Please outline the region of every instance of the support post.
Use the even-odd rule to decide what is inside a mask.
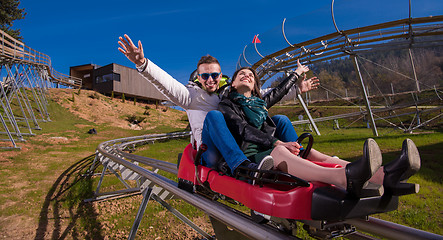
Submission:
[[[177,210],[170,205],[160,197],[155,194],[152,194],[151,197],[152,198],[159,203],[164,207],[170,212],[183,222],[192,228],[204,237],[204,239],[214,239],[213,237],[204,231],[199,227],[191,221],[185,216]]]
[[[142,193],[143,198],[132,227],[130,233],[128,237],[128,240],[132,240],[135,239],[136,233],[138,229],[149,200],[151,198],[152,188],[151,188],[147,187],[149,188],[144,189]]]
[[[416,84],[417,92],[420,92],[421,91],[420,88],[416,73],[415,66],[413,59],[412,52],[411,48],[409,48],[409,55],[412,68],[414,76],[414,77]]]
[[[317,135],[321,135],[311,115],[310,114],[308,109],[306,105],[303,100],[303,96],[302,98],[301,94],[297,94],[297,97],[305,112],[308,117],[309,121],[313,127]]]
[[[353,61],[356,72],[358,75],[362,89],[363,96],[365,101],[368,115],[369,120],[370,119],[374,136],[378,136],[378,132],[377,129],[371,108],[368,98],[365,86],[359,67],[357,60],[355,55],[351,55],[351,57]]]

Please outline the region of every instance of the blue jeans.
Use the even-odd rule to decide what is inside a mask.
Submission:
[[[208,113],[205,119],[202,134],[202,142],[207,145],[207,150],[202,154],[203,164],[211,168],[216,168],[220,160],[224,158],[232,172],[243,162],[248,159],[238,145],[227,126],[223,114],[220,112],[215,110]],[[275,137],[285,142],[296,141],[298,136],[289,119],[283,115],[277,115],[271,118],[275,123],[277,127],[276,130]]]
[[[284,142],[293,142],[297,141],[298,137],[298,136],[290,120],[287,116],[283,115],[276,115],[270,118],[275,122],[276,126],[276,131],[274,135],[276,138]],[[300,150],[304,150],[303,146],[301,146]]]
[[[291,120],[289,120],[289,118],[284,115],[276,115],[270,118],[274,121],[276,127],[274,137],[283,142],[293,142],[297,141],[298,137],[297,133],[292,125]]]

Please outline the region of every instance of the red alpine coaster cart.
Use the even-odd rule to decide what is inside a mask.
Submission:
[[[365,197],[357,198],[348,194],[345,190],[332,185],[320,182],[309,182],[286,173],[275,171],[258,170],[259,174],[255,180],[257,184],[253,185],[243,178],[229,176],[218,171],[204,166],[200,164],[200,157],[205,147],[203,143],[198,152],[190,143],[185,149],[178,164],[178,169],[179,188],[215,199],[219,196],[227,197],[240,203],[251,209],[252,219],[258,222],[267,222],[267,219],[281,219],[301,221],[307,223],[320,221],[323,226],[331,223],[340,229],[339,234],[329,230],[332,235],[342,235],[356,230],[352,227],[342,222],[347,219],[367,217],[372,214],[387,212],[396,210],[398,206],[398,197],[391,194],[377,195],[368,190],[364,195]],[[308,145],[300,156],[304,158],[308,155],[313,143],[313,136],[307,132],[300,136],[298,141],[301,142],[304,138],[309,137]],[[321,163],[315,163],[326,167],[339,168],[343,166],[333,164]]]

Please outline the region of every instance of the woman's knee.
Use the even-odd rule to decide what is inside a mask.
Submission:
[[[276,115],[271,118],[276,124],[288,123],[289,122],[290,124],[290,119],[285,115]]]
[[[280,157],[280,155],[284,153],[284,151],[288,150],[286,149],[287,148],[281,145],[276,145],[278,146],[275,146],[271,153],[271,156],[276,157]]]
[[[222,119],[224,120],[223,114],[219,111],[217,110],[213,110],[209,112],[208,112],[205,119],[205,122],[209,122],[209,123],[218,121],[218,120]]]

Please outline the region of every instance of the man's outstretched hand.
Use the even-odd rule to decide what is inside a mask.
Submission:
[[[144,64],[146,60],[144,56],[142,44],[140,40],[138,42],[138,47],[134,45],[134,44],[128,35],[125,34],[124,37],[119,37],[120,42],[119,40],[118,44],[122,47],[117,49],[124,54],[129,60],[138,66],[140,66]]]

